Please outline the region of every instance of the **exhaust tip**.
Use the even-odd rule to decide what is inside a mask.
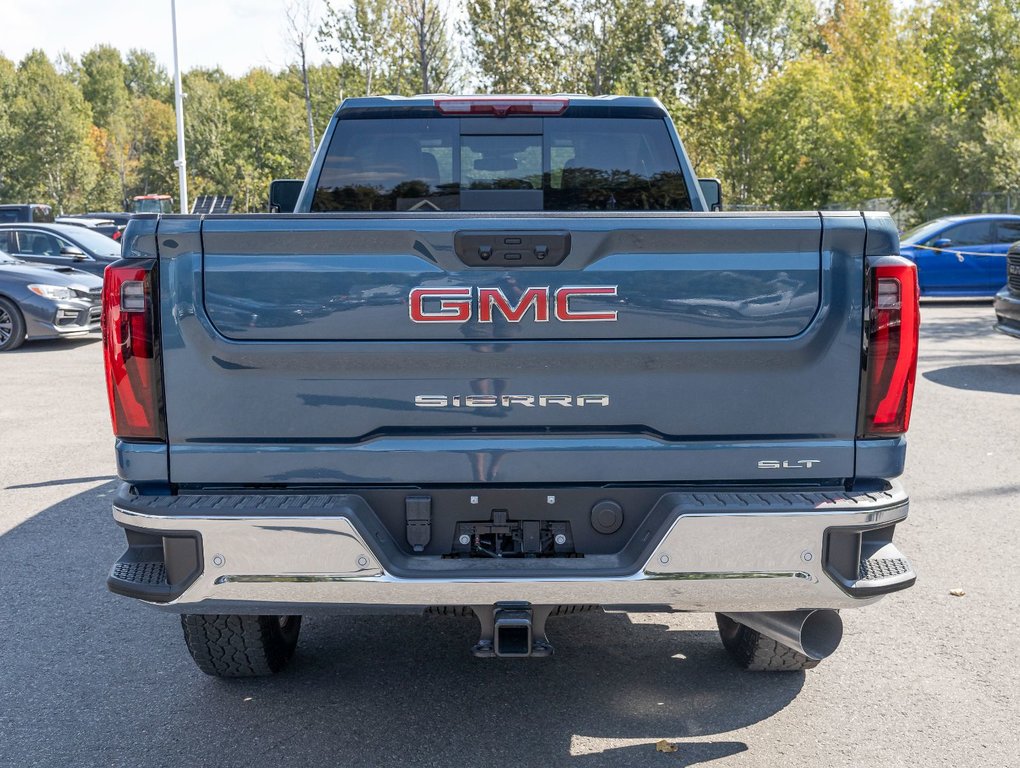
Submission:
[[[822,660],[833,654],[841,643],[843,632],[843,623],[839,614],[832,610],[813,610],[805,617],[800,632],[800,644],[804,654],[813,660]]]

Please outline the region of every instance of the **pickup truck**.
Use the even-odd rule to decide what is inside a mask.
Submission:
[[[295,212],[260,215],[149,215],[133,219],[123,239],[123,258],[104,272],[104,350],[119,476],[113,514],[128,543],[107,579],[110,590],[180,614],[186,645],[201,671],[224,678],[275,673],[294,655],[303,616],[324,612],[473,614],[479,622],[477,657],[544,657],[553,653],[546,621],[586,610],[714,612],[724,647],[745,667],[758,670],[805,670],[833,652],[843,636],[839,610],[863,606],[915,582],[915,573],[892,539],[909,508],[900,482],[915,374],[919,317],[916,266],[899,256],[896,228],[888,216],[869,212],[716,213],[718,183],[699,183],[668,114],[655,99],[631,97],[419,97],[350,98],[337,108],[301,188]]]

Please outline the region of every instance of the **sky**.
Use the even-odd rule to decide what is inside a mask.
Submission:
[[[37,3],[3,0],[0,42],[0,54],[17,63],[32,49],[41,48],[54,60],[64,51],[76,57],[99,44],[111,44],[126,53],[131,47],[152,51],[172,76],[173,68],[170,0],[49,0]],[[294,59],[286,44],[284,0],[177,0],[178,43],[182,71],[197,67],[222,67],[229,75],[240,75],[256,65],[280,70]],[[324,59],[313,42],[310,63]]]

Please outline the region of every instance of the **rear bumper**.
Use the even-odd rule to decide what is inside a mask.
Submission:
[[[654,531],[639,529],[624,553],[573,558],[497,559],[446,559],[405,554],[380,530],[373,528],[374,514],[363,497],[356,495],[130,496],[123,490],[114,505],[114,519],[128,531],[129,549],[115,565],[107,584],[112,591],[152,602],[178,612],[275,614],[446,605],[486,605],[509,600],[543,604],[592,604],[636,610],[763,611],[857,607],[915,582],[914,570],[891,542],[894,525],[907,517],[908,499],[899,484],[868,492],[676,491],[661,496],[648,518],[662,521]]]
[[[1007,287],[997,293],[994,302],[994,308],[996,313],[997,321],[995,328],[1005,334],[1020,338],[1020,296],[1013,295]]]

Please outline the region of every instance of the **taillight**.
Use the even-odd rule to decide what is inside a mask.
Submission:
[[[867,342],[863,420],[861,431],[863,437],[888,437],[905,433],[909,425],[917,363],[919,327],[919,295],[916,265],[898,257],[885,257],[870,267],[870,317],[866,336]]]
[[[158,359],[157,300],[155,260],[147,259],[142,261],[121,261],[108,266],[104,273],[102,312],[102,328],[107,387],[114,433],[120,439],[165,441],[162,388]]]
[[[434,101],[435,107],[443,114],[488,114],[502,117],[512,114],[559,115],[568,107],[568,100],[556,98],[532,98],[524,97],[518,98],[473,96],[471,97],[460,97],[438,98]]]

